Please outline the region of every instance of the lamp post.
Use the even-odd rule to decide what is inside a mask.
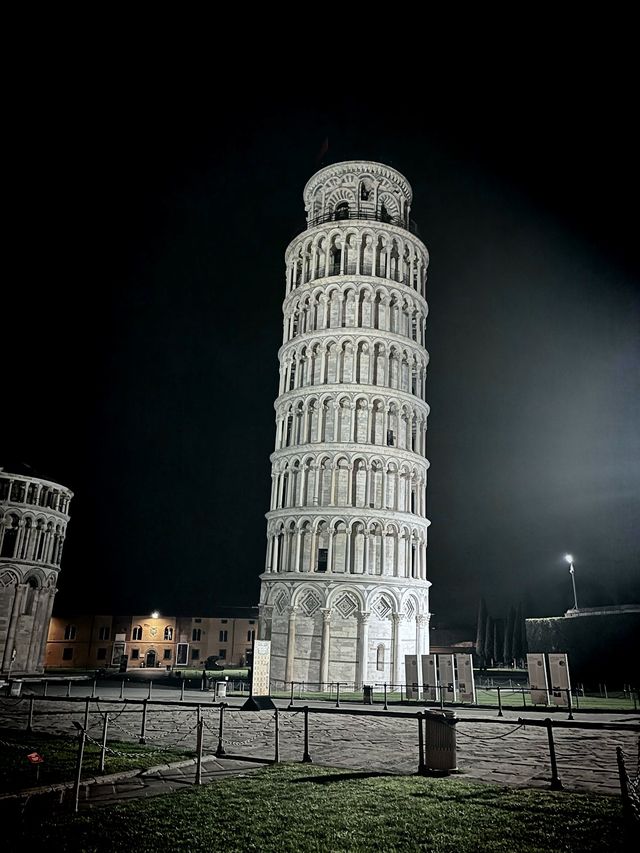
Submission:
[[[576,590],[575,575],[575,571],[573,561],[574,559],[572,555],[569,554],[565,555],[565,559],[569,564],[569,571],[571,575],[572,581],[573,590],[574,598],[574,610],[577,611],[578,610],[577,595]]]

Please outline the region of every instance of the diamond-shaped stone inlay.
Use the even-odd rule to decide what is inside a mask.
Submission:
[[[413,601],[410,599],[407,604],[405,610],[406,614],[409,619],[413,619],[415,616],[415,607]]]
[[[274,606],[276,611],[279,615],[284,615],[285,611],[288,604],[288,598],[284,592],[281,592],[276,601]]]
[[[335,605],[336,608],[342,617],[346,619],[352,615],[358,608],[357,602],[355,601],[353,597],[345,593],[338,600]]]
[[[319,609],[322,603],[318,595],[314,591],[309,591],[299,604],[303,612],[308,616],[313,616],[315,612]]]
[[[375,604],[373,608],[375,612],[381,619],[385,619],[390,618],[391,613],[393,608],[390,602],[385,596],[381,596]]]

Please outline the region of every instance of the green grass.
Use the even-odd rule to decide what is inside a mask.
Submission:
[[[78,751],[78,739],[37,732],[30,734],[20,731],[2,729],[0,733],[0,792],[15,791],[24,788],[69,781],[74,778]],[[107,746],[121,755],[106,754],[105,774],[134,769],[142,769],[191,757],[196,753],[175,749],[158,751],[137,744],[109,740]],[[83,778],[99,775],[99,747],[87,741],[83,759]],[[28,762],[26,755],[35,751],[45,759],[36,778],[36,768]]]
[[[19,827],[14,823],[16,840],[9,850],[110,851],[246,851],[301,853],[308,851],[392,851],[423,850],[435,853],[539,853],[565,851],[622,851],[621,804],[615,799],[603,796],[502,788],[450,779],[434,780],[416,777],[399,777],[310,766],[283,765],[223,780],[202,788],[97,809],[74,816],[59,811],[45,817],[32,815]]]

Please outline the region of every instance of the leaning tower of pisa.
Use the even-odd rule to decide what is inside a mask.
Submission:
[[[378,162],[348,161],[325,167],[310,178],[303,192],[308,226],[287,248],[283,344],[279,352],[280,386],[276,403],[276,446],[272,457],[272,486],[265,571],[261,576],[260,637],[272,640],[272,682],[289,682],[403,683],[405,654],[428,653],[428,607],[426,488],[428,462],[425,456],[428,407],[424,399],[428,356],[425,346],[427,252],[410,217],[412,191],[402,174]]]

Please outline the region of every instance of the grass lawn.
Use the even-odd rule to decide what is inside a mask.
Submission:
[[[157,851],[161,849],[187,851],[277,851],[281,853],[303,853],[307,851],[424,850],[436,853],[476,853],[483,850],[504,853],[539,853],[565,851],[622,851],[621,805],[617,799],[602,796],[515,789],[468,783],[460,780],[401,777],[299,765],[279,765],[243,776],[225,779],[202,788],[97,809],[74,816],[58,812],[46,817],[32,815],[20,829],[15,823],[16,839],[8,850],[103,851]]]
[[[37,732],[30,734],[20,731],[1,729],[0,734],[0,792],[15,791],[23,788],[69,781],[74,779],[78,749],[78,739]],[[123,754],[117,755],[107,753],[105,768],[107,774],[137,768],[142,769],[191,757],[196,753],[177,749],[157,751],[137,744],[109,740],[108,748]],[[99,775],[99,764],[100,748],[87,740],[83,760],[83,778]],[[36,751],[46,760],[40,765],[39,776],[36,779],[36,767],[28,763],[27,754]]]

